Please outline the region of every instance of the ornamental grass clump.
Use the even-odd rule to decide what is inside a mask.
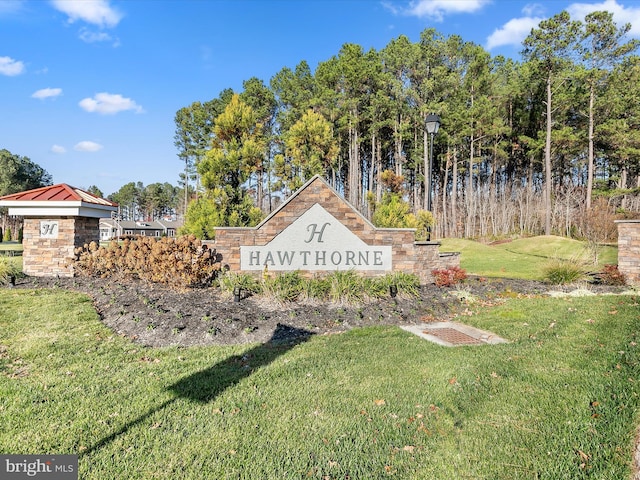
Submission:
[[[242,295],[250,294],[251,295],[262,293],[262,286],[259,280],[253,275],[245,273],[238,273],[230,271],[227,271],[223,274],[219,275],[217,282],[218,286],[223,294],[229,295],[233,295],[234,290],[238,288],[243,291]]]
[[[258,293],[281,304],[291,303],[296,301],[307,302],[330,302],[336,304],[358,304],[390,295],[390,288],[393,284],[398,295],[415,296],[419,293],[419,280],[416,275],[400,272],[396,272],[379,277],[368,277],[361,275],[354,271],[347,271],[334,271],[326,274],[316,275],[310,278],[305,277],[298,271],[286,272],[264,275],[261,282],[248,274],[236,274],[229,272],[220,277],[218,282],[222,291],[231,291],[234,286],[238,286],[253,294]]]
[[[74,268],[78,275],[102,277],[129,276],[156,283],[160,283],[175,287],[197,287],[210,285],[220,269],[220,264],[216,260],[215,251],[210,249],[194,236],[184,236],[176,238],[164,237],[160,239],[145,237],[126,239],[122,242],[113,241],[106,247],[100,247],[95,241],[75,249]]]
[[[263,295],[270,297],[281,303],[293,302],[297,300],[304,290],[304,280],[298,271],[292,271],[283,273],[272,277],[268,276],[265,277],[262,284],[262,291]]]
[[[363,278],[352,270],[344,271],[337,270],[327,275],[330,284],[329,297],[332,303],[345,304],[357,304],[363,301],[366,293],[363,287]]]
[[[0,257],[0,284],[11,283],[12,276],[15,281],[15,277],[19,274],[19,270],[13,262],[8,258],[4,257]]]
[[[543,277],[545,281],[554,285],[566,285],[584,280],[586,277],[585,269],[582,263],[576,259],[568,259],[554,258],[547,263],[543,269]]]

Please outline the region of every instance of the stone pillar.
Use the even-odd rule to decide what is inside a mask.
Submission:
[[[70,261],[74,254],[74,249],[92,241],[99,242],[99,219],[86,217],[25,217],[24,221],[23,234],[23,273],[32,276],[48,276],[73,277],[73,270]]]
[[[632,285],[636,285],[640,284],[640,220],[620,220],[615,222],[618,227],[618,270],[625,275],[627,282]]]

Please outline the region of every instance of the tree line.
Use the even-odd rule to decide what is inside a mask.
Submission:
[[[180,203],[180,197],[184,194],[179,188],[167,182],[162,183],[158,182],[150,184],[145,186],[141,181],[136,182],[130,182],[122,186],[118,191],[111,194],[106,198],[118,204],[118,216],[119,220],[132,221],[140,220],[151,221],[168,217],[174,216],[177,208]],[[102,197],[103,195],[99,192],[92,192]]]
[[[611,13],[602,10],[576,22],[566,11],[540,23],[523,42],[522,61],[491,55],[482,47],[457,35],[445,36],[434,29],[425,29],[416,43],[400,35],[382,49],[366,51],[358,44],[345,44],[336,55],[319,64],[313,73],[305,60],[293,69],[284,66],[267,84],[256,77],[245,80],[241,93],[226,89],[210,101],[193,103],[176,112],[174,142],[185,167],[180,179],[188,231],[203,237],[213,237],[213,225],[254,225],[314,174],[320,174],[366,217],[393,220],[393,212],[408,212],[433,225],[436,237],[496,237],[537,234],[587,236],[595,209],[632,212],[639,210],[640,166],[640,58],[634,54],[639,42],[628,38],[630,25],[616,26]],[[435,112],[442,121],[432,146],[425,125],[425,118]]]

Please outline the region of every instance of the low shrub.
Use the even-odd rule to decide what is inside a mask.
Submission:
[[[105,277],[130,275],[145,280],[177,287],[209,286],[221,268],[214,251],[210,249],[193,236],[183,236],[177,238],[163,237],[159,239],[144,237],[133,239],[126,239],[121,242],[113,241],[106,247],[99,247],[96,241],[75,250],[74,269],[79,275]]]
[[[613,264],[608,264],[603,267],[602,272],[599,272],[599,276],[601,283],[605,285],[617,286],[626,285],[626,278],[624,274],[620,272],[617,265]]]
[[[455,266],[442,269],[435,269],[431,271],[434,278],[434,282],[436,286],[441,287],[449,287],[457,284],[463,281],[468,277],[465,269]]]

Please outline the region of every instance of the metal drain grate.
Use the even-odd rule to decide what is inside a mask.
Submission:
[[[444,341],[454,345],[475,345],[484,344],[485,342],[461,332],[459,330],[452,328],[428,328],[423,331],[423,333],[435,336]]]

